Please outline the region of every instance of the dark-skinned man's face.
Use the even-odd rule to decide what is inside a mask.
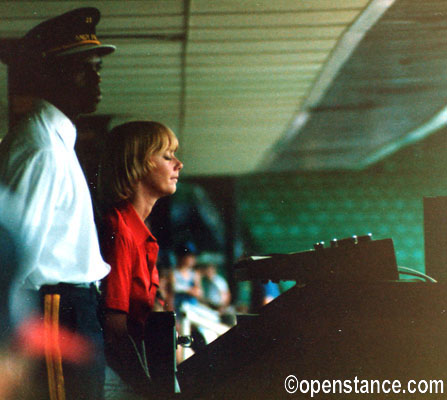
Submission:
[[[57,108],[58,107],[70,117],[75,117],[81,114],[91,113],[95,111],[102,97],[101,95],[100,82],[101,82],[100,71],[102,63],[100,57],[96,54],[91,55],[77,55],[58,60],[59,62],[53,66],[54,70],[53,94]]]

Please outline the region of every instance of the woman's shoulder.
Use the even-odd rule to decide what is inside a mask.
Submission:
[[[131,231],[126,221],[125,215],[122,212],[119,207],[114,207],[108,209],[103,215],[101,221],[101,230],[103,235],[110,235],[111,232],[117,237],[123,237],[125,238],[131,236]]]
[[[105,228],[116,228],[123,224],[123,219],[118,209],[114,207],[110,208],[108,208],[103,214],[101,220],[102,218],[102,224],[103,224]]]

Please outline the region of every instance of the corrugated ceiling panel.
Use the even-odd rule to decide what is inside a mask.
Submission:
[[[312,65],[316,63],[320,64],[324,62],[328,56],[327,51],[316,51],[314,52],[292,54],[227,54],[223,55],[209,54],[194,54],[193,57],[188,54],[187,67],[192,73],[199,68],[211,68],[216,70],[227,71],[242,69],[240,67],[254,68],[256,69],[271,66],[278,65],[282,66],[287,65]]]
[[[343,24],[338,26],[333,26],[291,27],[278,27],[266,29],[260,29],[257,27],[246,27],[217,29],[215,28],[206,29],[199,27],[195,27],[189,33],[189,41],[236,41],[241,40],[241,36],[245,40],[283,40],[300,39],[304,40],[325,39],[331,39],[340,35],[346,27]]]
[[[413,143],[438,129],[445,127],[446,120],[445,103],[447,84],[445,80],[447,14],[444,1],[432,1],[416,2],[409,0],[393,2],[377,23],[368,32],[361,44],[338,73],[337,78],[324,94],[320,102],[310,103],[314,106],[309,108],[309,117],[303,129],[297,130],[295,144],[284,142],[283,149],[272,162],[272,168],[283,162],[284,169],[311,168],[363,168],[406,145]],[[377,10],[388,3],[376,1]],[[307,160],[299,156],[304,150]],[[365,31],[368,25],[364,23],[360,28]],[[317,135],[321,138],[319,142],[315,139]]]
[[[181,52],[181,42],[170,42],[168,41],[160,42],[152,40],[136,39],[132,38],[130,39],[114,39],[113,44],[117,46],[117,51],[109,57],[127,57],[132,58],[137,57],[154,57],[159,56],[161,57],[173,55],[180,56]]]
[[[273,27],[317,25],[329,25],[350,24],[357,15],[357,10],[339,11],[335,10],[308,12],[288,12],[278,13],[274,12],[266,13],[257,13],[252,10],[246,9],[241,9],[241,13],[233,12],[226,14],[193,14],[190,23],[190,29],[196,28],[194,27],[219,29],[229,27],[233,28],[241,26],[248,27],[262,27],[266,29]],[[246,4],[242,3],[243,7]]]
[[[230,173],[242,173],[251,170],[262,159],[262,152],[243,151],[253,146],[253,140],[269,149],[278,138],[308,92],[340,36],[366,3],[365,1],[282,1],[277,2],[263,1],[228,1],[218,2],[192,1],[190,9],[186,66],[186,84],[187,94],[185,127],[183,138],[184,144],[185,172],[200,173],[196,168],[209,157],[222,163],[220,169]],[[221,152],[226,148],[234,154],[236,146],[240,154],[237,164]],[[219,100],[216,106],[206,107],[210,98]],[[207,142],[204,146],[200,140],[207,138],[216,142],[214,147]],[[206,151],[194,152],[194,148],[202,148],[206,145]],[[194,157],[194,165],[189,163]]]
[[[278,53],[284,54],[311,51],[331,51],[337,40],[274,40],[272,41],[260,40],[258,41],[230,41],[226,42],[210,41],[197,42],[193,41],[188,41],[188,55],[193,57],[195,53],[218,54],[245,54],[250,53],[254,54],[261,53],[269,53],[273,54]]]
[[[227,12],[233,12],[236,10],[245,10],[262,12],[302,10],[300,11],[347,9],[362,9],[370,0],[282,0],[270,1],[246,0],[242,1],[234,0],[223,0],[218,2],[214,2],[205,0],[193,0],[191,7],[192,12],[198,12],[207,13],[212,12],[216,13]]]
[[[41,21],[79,7],[86,7],[93,6],[101,10],[102,20],[98,28],[99,33],[108,31],[121,34],[130,34],[136,31],[152,31],[173,30],[178,31],[183,25],[183,0],[165,0],[161,2],[156,0],[136,1],[20,1],[0,1],[0,8],[2,15],[0,22],[0,37],[13,37],[20,36],[29,29]],[[129,18],[133,19],[129,25]]]
[[[181,72],[182,44],[178,42],[149,40],[145,39],[117,39],[112,41],[117,47],[116,53],[104,59],[103,80],[102,86],[104,91],[103,101],[100,105],[99,112],[106,110],[110,113],[139,115],[143,110],[151,109],[153,102],[157,103],[157,108],[160,109],[161,98],[167,97],[171,99],[164,106],[177,116],[179,112],[179,101],[182,85],[182,77]],[[176,108],[172,109],[174,103]],[[126,101],[121,100],[125,97]]]
[[[232,135],[220,134],[215,130],[216,126],[210,125],[205,126],[197,131],[197,135],[185,135],[183,142],[183,147],[188,151],[182,153],[181,157],[182,161],[186,161],[191,172],[203,175],[214,172],[216,168],[216,164],[224,166],[228,170],[232,170],[228,166],[230,163],[236,165],[238,169],[237,173],[241,173],[241,171],[249,171],[253,166],[252,158],[256,160],[258,157],[259,148],[265,148],[269,146],[270,142],[270,133],[280,121],[272,121],[271,125],[261,127],[257,127],[255,131],[248,125],[254,121],[241,120],[234,123],[231,121],[224,121]],[[190,149],[195,149],[194,155],[189,153]]]
[[[118,50],[117,57],[109,57],[105,59],[105,63],[108,68],[116,71],[130,69],[133,74],[142,73],[147,69],[150,71],[158,71],[161,73],[168,71],[179,70],[181,67],[181,59],[179,59],[179,54],[164,54],[163,57],[151,56],[144,55],[139,57],[134,56],[125,58],[126,57],[120,57],[121,49]],[[129,74],[129,78],[133,77]]]

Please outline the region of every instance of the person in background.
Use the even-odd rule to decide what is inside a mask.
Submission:
[[[234,307],[231,303],[231,293],[226,279],[218,273],[216,265],[212,263],[208,263],[200,266],[200,270],[202,277],[203,296],[201,301],[209,307],[217,311],[220,317],[220,322],[227,325],[232,326],[236,324],[236,312]]]
[[[181,317],[181,306],[185,303],[197,305],[202,296],[201,275],[196,269],[197,258],[196,256],[195,247],[191,244],[179,245],[176,250],[177,262],[173,275],[174,305],[177,315]]]
[[[202,275],[202,282],[203,294],[202,301],[210,307],[219,311],[220,312],[224,312],[231,302],[231,294],[227,282],[222,276],[217,273],[216,265],[209,263],[201,266],[200,270]]]
[[[115,127],[110,133],[104,154],[104,158],[100,170],[100,202],[105,206],[100,231],[101,246],[105,260],[110,263],[112,270],[102,283],[103,294],[105,351],[107,362],[122,380],[121,391],[147,396],[154,394],[155,389],[150,376],[150,367],[147,363],[144,339],[144,330],[146,319],[154,307],[159,283],[159,277],[156,265],[158,250],[157,241],[146,226],[145,222],[157,200],[174,193],[183,165],[175,155],[178,147],[178,141],[174,133],[163,124],[151,121],[134,121]]]
[[[17,221],[17,232],[21,241],[19,247],[28,250],[22,267],[16,274],[17,284],[25,297],[32,292],[39,297],[47,329],[46,366],[42,365],[35,380],[30,379],[28,385],[30,398],[103,399],[104,368],[103,341],[101,329],[97,316],[97,290],[95,283],[106,275],[110,269],[101,256],[93,215],[92,202],[84,175],[74,150],[76,135],[75,121],[79,115],[94,112],[101,100],[100,71],[102,57],[115,51],[115,46],[101,44],[95,32],[101,13],[95,8],[80,8],[48,20],[31,29],[19,42],[9,66],[13,96],[12,111],[19,103],[26,108],[26,113],[19,118],[13,118],[14,124],[0,144],[0,183],[14,195],[14,202],[8,205],[8,211]],[[65,329],[88,339],[92,345],[92,361],[80,365],[67,361],[63,352],[49,351],[59,345],[59,329]]]

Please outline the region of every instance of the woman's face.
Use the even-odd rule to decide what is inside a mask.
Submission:
[[[152,165],[147,175],[144,179],[144,183],[149,191],[156,197],[159,198],[175,193],[180,171],[183,167],[181,161],[176,158],[174,150],[170,149],[165,150],[151,156],[150,161]]]

